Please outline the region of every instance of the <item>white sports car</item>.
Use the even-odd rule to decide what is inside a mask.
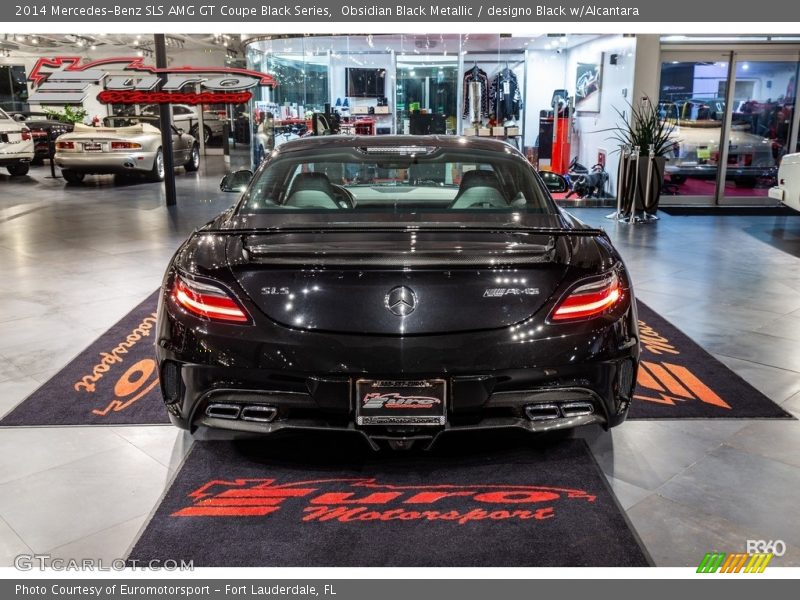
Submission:
[[[34,143],[30,129],[23,124],[16,121],[0,108],[0,166],[5,166],[11,176],[22,176],[28,174],[29,164],[34,158]]]
[[[773,187],[769,191],[769,197],[780,201],[788,207],[800,212],[800,153],[785,155],[783,158],[778,173],[778,185]]]
[[[76,124],[73,132],[57,137],[55,161],[67,183],[76,184],[81,182],[86,174],[137,174],[144,175],[155,181],[163,181],[165,174],[161,134],[156,117],[105,117],[102,128]],[[199,146],[195,138],[182,130],[173,127],[172,138],[175,164],[183,167],[188,171],[196,171],[200,165]]]

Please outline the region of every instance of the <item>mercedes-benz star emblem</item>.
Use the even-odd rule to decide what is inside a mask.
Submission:
[[[415,293],[410,288],[403,286],[399,286],[390,290],[385,297],[385,306],[390,312],[398,316],[407,316],[415,310],[417,303],[417,298]]]

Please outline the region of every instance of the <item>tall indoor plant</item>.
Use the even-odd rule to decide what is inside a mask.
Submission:
[[[639,183],[634,199],[632,189],[625,196],[628,202],[632,200],[636,202],[636,207],[654,215],[658,208],[667,156],[674,148],[677,141],[674,135],[676,124],[670,120],[662,118],[649,97],[643,97],[638,106],[628,102],[630,114],[626,115],[622,110],[615,109],[621,120],[620,124],[608,130],[613,133],[610,137],[622,145],[632,148],[639,147]],[[649,156],[651,147],[655,156],[650,181],[650,193],[649,200],[645,205]],[[623,168],[628,168],[629,178],[632,173],[633,165],[623,165]]]

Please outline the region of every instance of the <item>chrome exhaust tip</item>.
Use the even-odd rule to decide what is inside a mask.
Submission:
[[[238,419],[242,410],[239,405],[234,404],[212,403],[207,406],[205,413],[208,417],[232,420]]]
[[[275,407],[263,405],[251,405],[242,408],[240,418],[245,421],[266,422],[272,422],[276,417],[278,412]]]
[[[589,415],[594,413],[594,406],[589,402],[570,402],[561,404],[560,408],[563,415],[566,418]]]
[[[543,421],[558,419],[561,415],[558,405],[554,404],[532,404],[525,407],[525,413],[528,419],[532,421]]]

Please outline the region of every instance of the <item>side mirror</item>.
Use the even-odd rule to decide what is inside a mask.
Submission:
[[[565,192],[569,189],[566,178],[556,173],[548,171],[540,171],[539,174],[548,190],[551,193],[561,193]]]
[[[14,114],[13,117],[14,120],[18,122],[23,122],[27,119],[26,118],[23,114]]]
[[[253,176],[253,172],[249,170],[245,169],[226,174],[220,181],[220,190],[224,192],[241,192],[246,188]]]
[[[176,130],[179,136],[184,134],[185,132],[183,128],[177,128]]]

